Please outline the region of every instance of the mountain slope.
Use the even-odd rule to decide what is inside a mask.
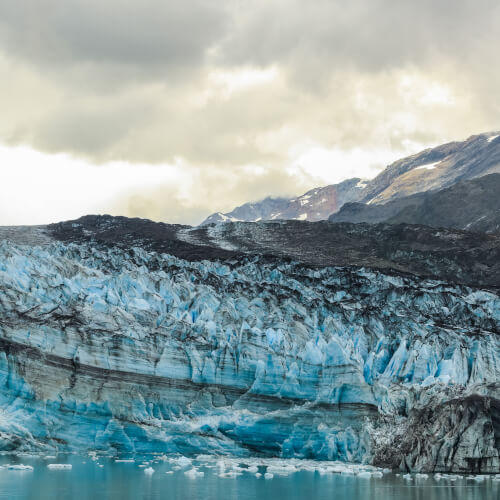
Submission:
[[[384,203],[393,199],[429,190],[443,189],[460,180],[465,180],[483,176],[492,173],[500,173],[500,133],[493,132],[473,136],[462,142],[454,142],[428,149],[420,153],[398,161],[390,165],[380,174],[368,183],[360,201],[367,203]]]
[[[254,203],[247,203],[236,208],[231,212],[224,214],[220,212],[210,215],[207,219],[203,221],[201,225],[222,222],[251,221],[268,220],[276,217],[287,209],[290,203],[290,199],[286,198],[276,198],[268,197],[261,201]]]
[[[336,211],[346,202],[359,199],[365,183],[358,178],[353,178],[334,185],[313,189],[298,197],[292,198],[267,198],[259,202],[245,204],[225,214],[218,212],[208,217],[201,225],[222,222],[232,222],[243,221],[254,222],[262,220],[305,220],[314,221],[327,219],[328,215]]]
[[[437,227],[453,228],[484,232],[500,232],[500,174],[490,174],[476,179],[458,182],[448,188],[437,191],[430,191],[396,199],[383,204],[346,203],[340,211],[330,216],[329,221],[334,222],[350,222],[357,223],[361,222],[376,223],[384,222],[392,224],[402,223],[419,224]]]
[[[272,206],[269,198],[263,201],[245,205],[225,214],[217,213],[207,218],[202,224],[233,221],[247,221],[289,219],[317,221],[327,219],[329,215],[338,211],[345,203],[354,202],[381,204],[399,198],[426,191],[443,189],[461,180],[473,179],[492,173],[500,173],[500,132],[492,132],[473,136],[462,142],[454,142],[427,149],[419,153],[394,162],[373,179],[368,181],[361,181],[357,179],[350,179],[342,183],[315,189],[298,198],[274,200]]]

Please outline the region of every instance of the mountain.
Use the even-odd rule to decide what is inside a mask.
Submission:
[[[384,222],[392,224],[402,223],[419,224],[437,227],[453,228],[484,232],[500,232],[500,174],[490,174],[476,179],[465,181],[460,181],[445,189],[437,191],[429,191],[395,199],[383,204],[346,203],[340,211],[330,216],[329,221],[334,222],[350,222],[357,223],[361,222],[376,223]]]
[[[285,219],[307,220],[314,221],[326,219],[332,214],[337,212],[347,202],[358,202],[372,204],[381,204],[399,198],[422,192],[446,188],[459,181],[476,178],[492,173],[500,173],[500,132],[491,132],[473,136],[462,142],[454,142],[427,149],[419,153],[394,162],[373,179],[368,181],[357,179],[350,179],[341,183],[311,190],[301,197],[289,200],[283,199],[275,200],[277,207],[270,205],[270,199],[251,204],[245,204],[231,212],[214,214],[207,218],[202,224],[225,222]]]
[[[256,222],[256,221],[265,220],[276,218],[287,209],[290,203],[290,199],[286,198],[276,198],[268,197],[261,201],[254,203],[246,203],[225,214],[218,212],[211,215],[203,221],[201,225],[222,222],[251,221]]]
[[[423,226],[315,223],[295,221],[221,224],[195,228],[106,216],[90,216],[49,226],[0,228],[0,450],[37,453],[101,451],[108,454],[163,453],[272,456],[355,462],[414,471],[499,472],[500,460],[500,235],[435,229]]]
[[[382,172],[368,183],[362,197],[359,201],[366,203],[385,203],[396,198],[430,190],[442,189],[451,185],[458,181],[479,177],[492,173],[500,173],[500,133],[492,132],[473,136],[462,142],[454,142],[428,149],[420,153],[398,161],[390,165]]]
[[[227,213],[217,213],[213,214],[203,221],[201,225],[206,225],[211,223],[244,221],[255,222],[262,220],[307,220],[311,221],[324,220],[332,213],[336,211],[346,202],[359,199],[365,184],[360,178],[354,178],[329,186],[313,189],[298,197],[292,198],[267,198],[262,201],[254,203],[247,203]]]

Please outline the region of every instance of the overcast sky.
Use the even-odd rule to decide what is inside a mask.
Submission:
[[[500,129],[500,2],[494,0],[105,0],[0,0],[0,224],[42,223],[77,217],[86,213],[109,213],[145,217],[171,222],[198,223],[210,213],[270,195],[295,195],[312,188],[352,177],[371,177],[393,160],[432,145],[465,138],[476,133]]]

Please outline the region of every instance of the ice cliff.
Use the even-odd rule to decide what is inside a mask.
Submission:
[[[0,243],[0,449],[22,451],[71,451],[104,450],[114,453],[167,452],[298,457],[359,462],[412,470],[499,472],[500,464],[500,302],[497,291],[357,267],[311,266],[288,259],[240,255],[226,261],[188,260],[138,247],[124,248],[86,243],[51,242],[40,245],[24,245],[6,240]]]

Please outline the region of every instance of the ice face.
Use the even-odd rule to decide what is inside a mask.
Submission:
[[[477,458],[483,469],[494,470],[499,466],[496,433],[490,411],[472,403],[476,397],[495,401],[499,399],[500,361],[500,299],[494,292],[352,268],[310,268],[291,262],[266,262],[265,258],[249,257],[226,264],[206,261],[190,262],[137,248],[129,252],[87,245],[57,244],[43,248],[20,246],[5,242],[0,244],[0,448],[4,450],[103,450],[120,453],[149,452],[211,453],[247,456],[256,453],[272,456],[383,463],[390,448],[402,467],[425,470],[437,463],[442,470],[465,469]],[[434,425],[445,425],[431,416],[419,420],[422,410],[432,408],[444,414],[454,401],[463,401],[471,434],[459,433],[460,421],[446,420],[453,443],[440,431],[429,431],[428,443],[437,441],[427,456],[420,450],[415,429],[428,431]],[[409,453],[403,445],[412,435],[416,440]]]

